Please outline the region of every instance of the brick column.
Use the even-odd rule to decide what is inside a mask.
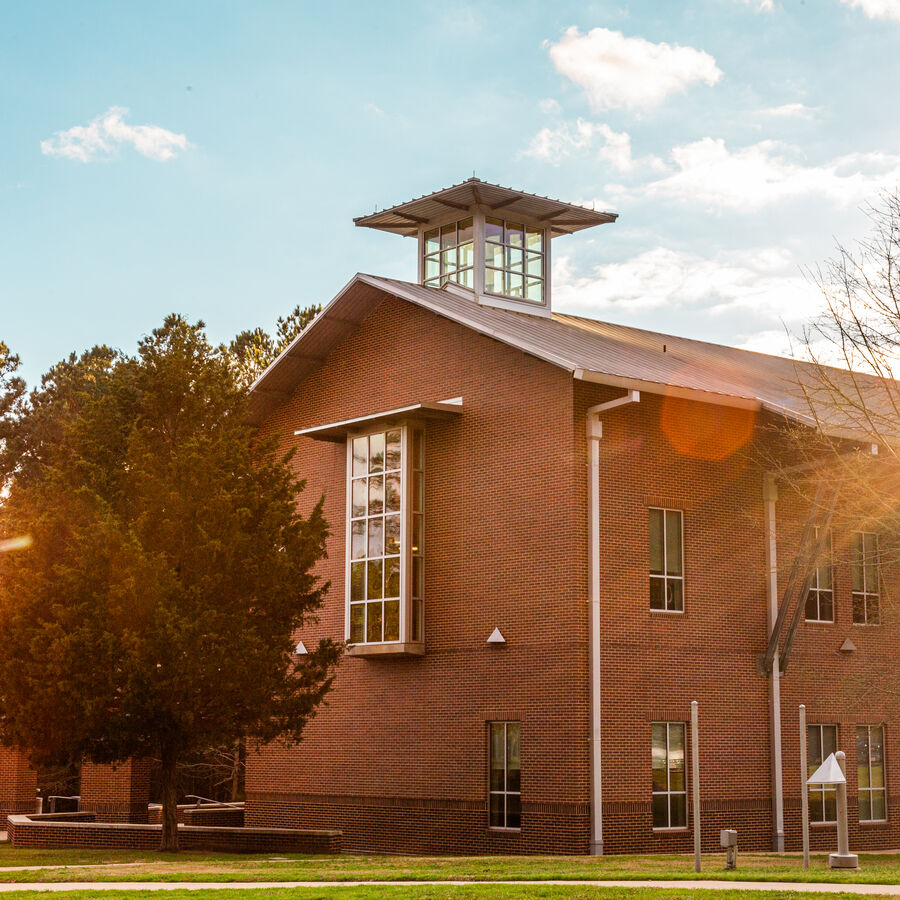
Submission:
[[[36,808],[36,772],[31,767],[25,754],[17,750],[0,746],[0,828],[5,829],[7,816],[16,814],[33,813]]]
[[[81,769],[80,810],[96,813],[97,821],[108,822],[147,823],[150,786],[150,763],[146,760],[129,760],[115,765],[106,765],[84,762]]]

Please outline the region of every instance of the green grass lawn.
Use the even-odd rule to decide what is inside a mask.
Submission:
[[[823,895],[806,892],[784,891],[760,893],[751,891],[733,890],[718,891],[700,890],[691,891],[620,888],[588,888],[577,886],[478,886],[467,887],[386,887],[382,886],[311,888],[276,890],[217,890],[173,891],[162,894],[148,891],[119,892],[82,890],[63,894],[44,892],[12,892],[2,896],[19,900],[47,899],[63,897],[67,900],[98,900],[102,898],[125,898],[129,900],[260,900],[264,898],[281,898],[293,900],[410,900],[822,900],[826,897],[841,900],[858,900],[866,895],[841,893]]]
[[[695,879],[692,855],[660,855],[589,857],[515,857],[493,856],[465,857],[419,857],[363,855],[305,856],[286,854],[244,855],[185,852],[177,854],[104,850],[18,850],[5,843],[0,846],[0,867],[24,865],[99,865],[103,868],[76,869],[52,868],[38,871],[0,872],[1,882],[116,881],[251,881],[464,880],[504,880]],[[833,871],[827,868],[827,854],[814,854],[810,870],[803,870],[799,856],[779,856],[772,854],[745,854],[739,857],[739,868],[731,873],[725,870],[723,853],[705,854],[702,877],[734,880],[859,882],[866,883],[900,883],[900,854],[861,854],[859,872]]]

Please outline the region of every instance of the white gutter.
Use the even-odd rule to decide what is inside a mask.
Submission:
[[[590,767],[591,775],[591,830],[590,855],[603,855],[602,803],[601,708],[602,710],[600,653],[601,645],[600,586],[599,563],[600,537],[599,513],[600,509],[599,486],[600,462],[599,441],[602,436],[602,424],[599,419],[600,413],[640,400],[640,392],[630,389],[624,396],[589,408],[586,415],[586,432],[588,447],[588,511],[589,557],[590,633],[590,684],[591,706]]]
[[[772,664],[769,701],[772,771],[773,827],[773,850],[783,853],[785,845],[783,793],[783,773],[780,684],[780,655],[776,646]],[[776,523],[776,503],[778,495],[775,473],[767,473],[764,478],[763,495],[765,507],[766,558],[767,574],[767,605],[768,635],[771,636],[778,614],[777,532]]]

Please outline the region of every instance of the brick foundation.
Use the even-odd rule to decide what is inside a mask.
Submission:
[[[110,849],[157,850],[160,846],[161,826],[87,822],[82,815],[79,821],[39,816],[10,816],[8,823],[9,840],[14,847]],[[245,853],[284,852],[311,854],[332,854],[341,851],[341,835],[339,831],[262,828],[225,828],[190,826],[179,826],[179,847],[184,850]]]

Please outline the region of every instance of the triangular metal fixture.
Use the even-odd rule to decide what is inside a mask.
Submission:
[[[839,649],[841,653],[842,652],[847,652],[847,653],[855,651],[857,647],[848,636],[843,642]]]
[[[302,641],[299,641],[295,649],[295,655],[307,655],[308,653],[307,649]]]
[[[505,644],[506,640],[498,628],[495,627],[487,640],[487,643],[492,644]]]
[[[807,785],[825,785],[846,783],[846,778],[840,766],[834,753],[832,753],[826,759],[807,781]]]

